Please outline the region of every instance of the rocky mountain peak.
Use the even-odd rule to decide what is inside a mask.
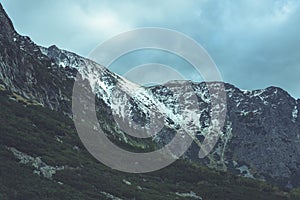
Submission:
[[[0,2],[0,5],[0,35],[0,39],[6,38],[7,39],[13,40],[14,36],[16,33],[15,29],[14,28],[13,24],[3,7]]]

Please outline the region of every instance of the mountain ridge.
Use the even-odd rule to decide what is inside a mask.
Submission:
[[[54,45],[47,48],[41,47],[33,43],[29,37],[20,36],[14,29],[11,21],[0,4],[0,21],[1,25],[0,36],[0,84],[7,89],[14,93],[50,109],[62,112],[72,118],[71,102],[73,85],[77,72],[89,81],[94,84],[92,88],[97,96],[97,101],[96,109],[103,124],[114,122],[113,112],[120,113],[118,116],[122,119],[126,116],[137,124],[148,125],[151,110],[146,106],[153,106],[153,101],[146,102],[140,99],[149,98],[157,99],[167,107],[166,112],[172,112],[170,116],[178,116],[180,112],[177,108],[177,102],[180,94],[186,91],[179,85],[177,89],[178,93],[174,94],[164,86],[160,85],[145,88],[136,96],[126,96],[119,91],[119,99],[126,99],[116,106],[111,99],[112,92],[118,83],[126,87],[132,83],[113,73],[104,67],[71,52],[61,50]],[[300,182],[297,178],[300,174],[300,149],[299,145],[300,139],[300,118],[298,114],[300,107],[300,100],[294,98],[287,92],[281,88],[272,86],[261,90],[243,91],[230,84],[225,83],[225,87],[228,101],[226,106],[228,111],[224,128],[220,135],[220,139],[216,146],[208,157],[204,159],[198,159],[199,146],[194,142],[184,157],[194,161],[203,163],[210,167],[238,174],[243,176],[265,180],[285,186],[299,186]],[[195,140],[202,141],[211,123],[210,112],[211,107],[209,94],[205,83],[191,83],[193,90],[199,101],[189,103],[197,105],[199,109],[192,111],[200,119],[195,122],[197,128],[190,127],[190,131],[195,135]],[[176,125],[183,126],[189,121],[176,122],[174,125],[174,117],[169,117],[160,133],[154,137],[155,145],[163,146],[170,141],[176,132]],[[132,145],[145,144],[130,137],[123,131],[115,127],[116,123],[106,127],[107,134],[120,139],[124,143]],[[131,108],[129,113],[120,104],[126,105]],[[150,148],[152,144],[147,141],[145,145]],[[116,110],[111,109],[114,105]]]

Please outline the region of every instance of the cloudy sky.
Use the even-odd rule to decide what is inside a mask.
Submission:
[[[0,0],[10,16],[18,32],[31,37],[33,41],[40,45],[47,46],[54,44],[61,48],[75,52],[86,57],[95,47],[113,36],[122,32],[141,27],[159,27],[173,29],[189,36],[194,39],[206,49],[218,67],[224,80],[237,86],[242,89],[254,89],[263,88],[273,85],[281,87],[288,91],[292,96],[300,98],[300,12],[300,1],[294,0],[242,0],[238,1],[228,0],[188,0],[184,1],[174,0],[129,1],[89,0],[82,1],[78,0]],[[151,62],[156,62],[173,66],[187,77],[196,80],[198,78],[193,76],[194,72],[181,60],[172,55],[166,55],[166,52],[155,52],[149,50],[145,53],[136,52],[119,59],[111,69],[120,74],[126,73],[131,67]]]

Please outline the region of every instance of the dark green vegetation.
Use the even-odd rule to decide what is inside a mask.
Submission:
[[[214,199],[231,200],[239,199],[248,200],[263,200],[300,199],[299,190],[285,191],[262,182],[235,176],[222,172],[216,172],[207,168],[187,161],[181,160],[162,170],[146,174],[128,174],[115,171],[103,165],[90,156],[81,143],[78,137],[71,119],[61,114],[39,106],[26,103],[22,100],[13,100],[8,97],[13,95],[4,90],[0,90],[0,199],[32,199],[70,199],[74,200],[79,199],[108,199],[107,193],[123,199],[193,199],[181,197],[175,193],[188,193],[192,191],[206,200]],[[7,147],[13,147],[22,152],[33,157],[40,157],[47,165],[56,166],[67,166],[65,170],[57,171],[50,180],[33,173],[34,167],[30,165],[22,164]]]

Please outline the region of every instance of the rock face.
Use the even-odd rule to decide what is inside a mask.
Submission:
[[[32,42],[29,37],[21,36],[15,31],[9,18],[1,6],[0,9],[0,23],[1,27],[0,34],[0,61],[0,79],[3,85],[4,85],[13,92],[15,92],[29,99],[37,101],[46,106],[56,110],[62,109],[64,111],[70,109],[70,98],[71,92],[67,86],[69,81],[67,76],[66,70],[57,66],[47,57],[42,54],[39,47]]]
[[[292,177],[296,177],[299,170],[300,131],[299,126],[299,117],[298,115],[299,105],[296,100],[292,98],[289,94],[280,88],[272,87],[263,90],[249,91],[242,91],[233,87],[227,88],[228,100],[228,121],[230,125],[228,138],[230,138],[227,146],[224,150],[223,156],[218,162],[222,161],[225,167],[235,168],[249,177],[249,172],[258,178],[278,180],[281,184],[287,184],[281,179],[288,179]],[[295,178],[293,183],[299,186],[299,179]]]
[[[14,29],[12,23],[0,4],[0,82],[1,86],[31,101],[61,112],[72,117],[71,104],[73,85],[78,72],[83,79],[88,80],[93,91],[96,95],[96,108],[102,121],[113,123],[115,128],[109,127],[103,123],[108,135],[113,135],[125,143],[136,140],[117,128],[116,121],[129,119],[128,124],[134,130],[138,125],[149,129],[151,115],[154,111],[165,116],[161,130],[151,138],[159,148],[169,142],[180,127],[188,128],[195,140],[184,157],[198,162],[202,162],[211,167],[222,170],[228,170],[247,177],[263,179],[284,185],[300,186],[300,119],[298,114],[300,106],[300,100],[296,100],[283,90],[275,87],[251,91],[242,91],[230,84],[224,84],[227,97],[227,108],[226,121],[217,144],[211,153],[204,160],[198,157],[200,148],[198,144],[207,136],[211,122],[211,98],[205,83],[190,83],[192,90],[187,91],[184,83],[176,83],[176,88],[172,91],[162,85],[145,88],[140,87],[111,72],[104,67],[87,59],[70,52],[61,50],[55,46],[46,48],[35,45],[28,37],[20,36]],[[194,94],[196,98],[188,103],[194,107],[189,114],[183,117],[178,102],[182,96],[188,96]],[[157,109],[157,104],[160,104],[162,109]],[[214,83],[216,87],[222,83]]]
[[[43,162],[40,157],[36,157],[36,158],[33,157],[23,153],[14,148],[7,147],[7,149],[11,151],[17,159],[19,159],[21,164],[27,165],[31,165],[31,166],[36,169],[33,172],[34,174],[41,175],[44,177],[48,179],[52,179],[52,176],[58,171],[64,170],[64,169],[68,167],[64,166],[50,166]]]

